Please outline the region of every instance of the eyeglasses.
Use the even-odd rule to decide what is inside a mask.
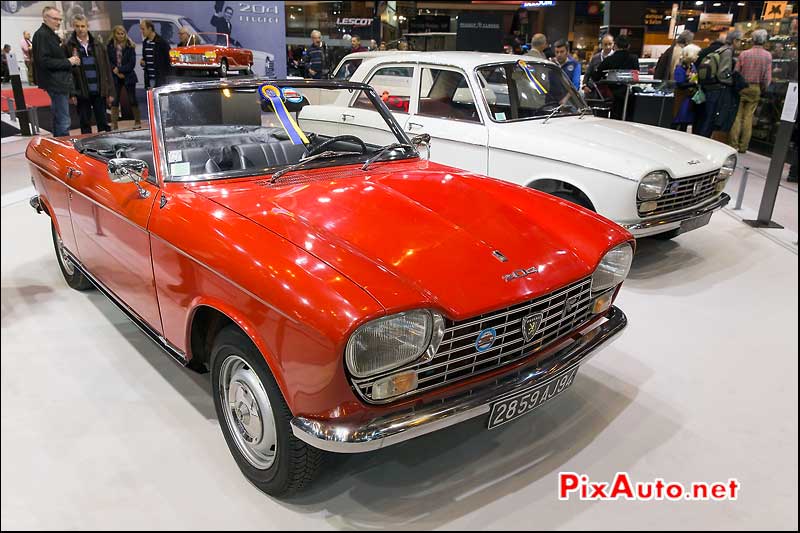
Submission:
[[[46,15],[46,17],[53,20],[53,21],[62,22],[63,18],[61,17],[55,17],[50,15]]]

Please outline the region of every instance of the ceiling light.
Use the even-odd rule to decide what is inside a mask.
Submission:
[[[720,7],[722,5],[721,2],[715,2],[714,4],[713,2],[713,7]]]
[[[694,21],[695,19],[694,17],[690,17],[686,20],[690,21]]]
[[[741,7],[746,5],[746,3],[744,2],[738,2],[737,5]]]
[[[704,4],[704,1],[702,0],[697,0],[695,3],[695,5],[699,6]]]
[[[666,17],[665,15],[665,20],[669,20],[673,17],[671,15],[667,15]]]

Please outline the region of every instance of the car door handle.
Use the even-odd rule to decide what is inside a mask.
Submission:
[[[355,116],[350,114],[344,114],[343,112],[342,117],[342,121],[345,122],[346,122],[348,118],[353,119],[355,118]]]
[[[82,171],[78,169],[72,167],[68,167],[67,176],[70,179],[74,177],[78,177],[82,175]]]
[[[422,128],[423,126],[422,124],[411,122],[408,123],[408,128],[409,130],[413,128]]]

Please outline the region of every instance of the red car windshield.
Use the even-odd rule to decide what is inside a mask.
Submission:
[[[227,47],[229,46],[229,36],[223,33],[201,32],[190,36],[189,45],[210,44],[214,44]]]

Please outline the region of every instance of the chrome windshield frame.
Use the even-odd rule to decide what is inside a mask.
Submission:
[[[328,80],[278,80],[266,78],[246,78],[233,80],[225,79],[194,82],[175,83],[150,90],[152,98],[152,119],[154,123],[151,128],[158,151],[158,161],[153,162],[158,168],[160,183],[181,183],[263,175],[282,168],[288,165],[244,171],[227,171],[212,173],[195,174],[177,179],[169,178],[166,153],[166,143],[161,111],[161,97],[169,94],[199,90],[252,87],[256,88],[263,83],[269,83],[278,87],[305,88],[320,88],[336,90],[346,89],[364,91],[392,132],[402,143],[411,144],[410,140],[391,113],[372,87],[366,84],[346,81]],[[419,157],[419,152],[414,152],[414,156]],[[354,164],[351,160],[344,164]]]

